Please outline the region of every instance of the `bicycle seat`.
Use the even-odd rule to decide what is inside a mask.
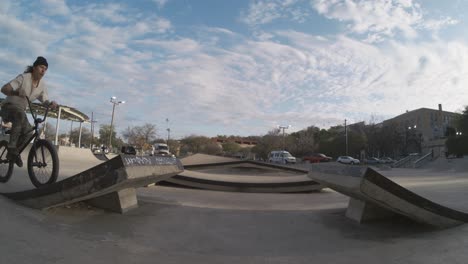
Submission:
[[[4,129],[11,129],[12,125],[12,123],[10,122],[6,122],[6,123],[2,121],[1,123],[1,127]]]

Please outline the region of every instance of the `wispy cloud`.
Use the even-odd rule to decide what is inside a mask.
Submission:
[[[158,8],[163,8],[167,3],[168,2],[170,1],[168,0],[151,0],[157,4]]]
[[[388,39],[392,39],[397,36],[401,36],[407,39],[415,39],[418,35],[417,29],[438,30],[442,27],[455,24],[458,22],[450,17],[443,18],[438,20],[434,19],[425,19],[423,10],[418,2],[411,0],[314,0],[313,7],[321,14],[330,19],[335,19],[347,23],[347,27],[351,33],[359,34],[365,37],[365,41],[372,43],[379,42]]]
[[[359,34],[369,34],[368,40],[377,41],[387,37],[392,37],[399,33],[403,34],[407,38],[413,38],[417,35],[414,27],[422,21],[422,13],[419,5],[414,3],[410,0],[392,0],[388,1],[380,0],[358,0],[354,1],[346,0],[334,0],[330,1],[322,0],[315,0],[313,4],[314,8],[321,14],[331,19],[336,19],[348,23],[348,28],[351,32]]]
[[[269,23],[275,20],[280,18],[287,19],[299,22],[304,22],[306,18],[309,14],[304,8],[297,4],[305,2],[302,0],[289,0],[285,1],[277,0],[260,0],[258,1],[254,1],[249,5],[248,10],[244,11],[241,15],[241,21],[253,27],[260,25]]]
[[[424,24],[423,23],[420,27],[428,30],[437,32],[442,29],[448,26],[455,25],[459,23],[459,21],[450,17],[443,17],[445,18],[435,19],[427,19]]]
[[[171,129],[176,137],[192,134],[237,134],[241,135],[262,134],[279,124],[290,124],[299,129],[312,125],[324,126],[335,125],[346,118],[349,122],[367,120],[370,114],[387,117],[399,114],[406,109],[435,106],[441,102],[447,110],[455,110],[466,104],[468,79],[468,45],[461,41],[430,40],[414,42],[387,41],[384,45],[375,45],[346,32],[336,35],[319,35],[287,29],[265,31],[265,37],[261,38],[240,34],[228,28],[203,26],[190,28],[193,34],[180,34],[169,19],[151,12],[142,16],[142,11],[119,4],[67,5],[68,15],[57,20],[51,19],[51,15],[19,16],[15,12],[23,7],[16,6],[14,1],[1,1],[0,6],[0,39],[3,45],[0,49],[0,82],[8,81],[30,64],[38,54],[48,57],[50,69],[46,77],[52,97],[61,103],[75,107],[88,114],[93,112],[101,124],[109,123],[111,111],[109,96],[115,96],[128,102],[118,107],[115,123],[119,129],[148,122],[163,126],[166,118],[171,120]],[[362,28],[381,38],[387,38],[391,32],[404,28],[387,22],[379,26],[373,26],[368,22],[362,22]],[[337,7],[341,1],[330,0],[331,5],[321,7],[324,13],[331,17],[340,17]],[[299,3],[295,1],[273,1],[275,12]],[[400,10],[411,10],[412,1],[400,2]],[[354,15],[348,15],[346,21],[354,26]],[[271,20],[259,18],[251,20],[253,24]],[[420,22],[408,23],[408,27],[422,26]],[[114,16],[113,20],[102,19],[106,16]],[[441,26],[452,23],[447,19]],[[264,6],[267,2],[256,1]],[[434,24],[431,28],[442,28]],[[28,25],[38,25],[34,29]]]
[[[60,16],[65,16],[70,14],[70,11],[64,0],[41,0],[40,2],[44,7],[43,11],[44,10],[46,11],[48,15],[55,16],[59,15]]]

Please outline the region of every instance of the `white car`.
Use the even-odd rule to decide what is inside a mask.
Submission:
[[[338,156],[337,162],[339,162],[345,164],[352,164],[352,165],[356,164],[360,164],[360,161],[359,160],[349,156],[340,156],[339,158]]]

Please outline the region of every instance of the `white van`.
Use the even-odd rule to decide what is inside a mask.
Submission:
[[[286,151],[272,151],[269,153],[268,160],[268,161],[272,163],[289,164],[291,163],[294,164],[296,163],[296,158]]]

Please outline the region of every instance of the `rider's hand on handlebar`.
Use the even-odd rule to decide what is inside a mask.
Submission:
[[[58,104],[54,101],[51,101],[50,104],[50,108],[55,110],[56,109],[58,108]]]
[[[16,90],[15,90],[11,93],[14,95],[25,98],[26,97],[26,93],[25,93],[24,89],[18,89]]]

